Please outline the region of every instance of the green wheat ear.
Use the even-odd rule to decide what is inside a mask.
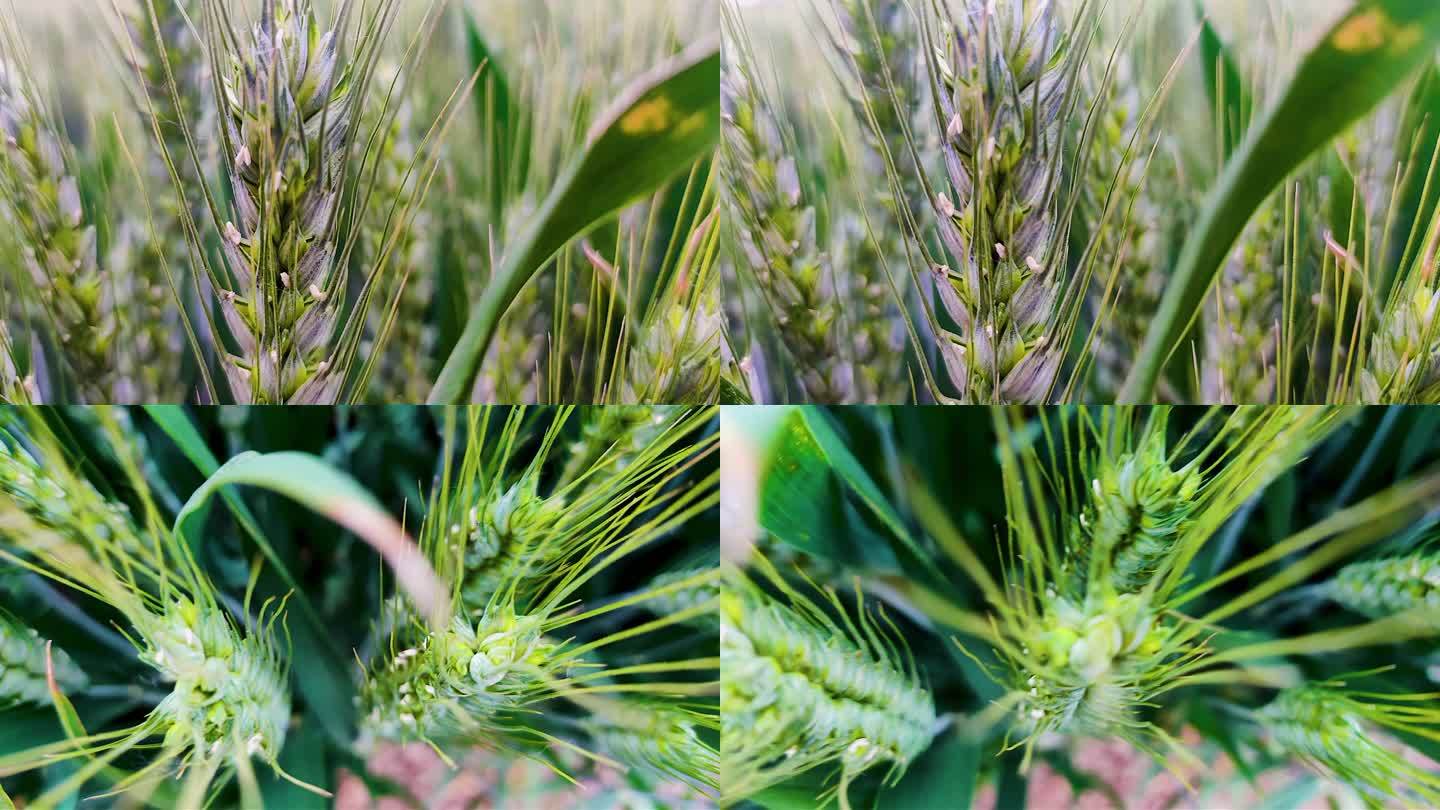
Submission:
[[[261,606],[248,630],[242,630],[220,605],[214,584],[198,567],[185,541],[161,524],[131,442],[112,410],[95,409],[100,435],[124,469],[128,482],[145,508],[137,521],[124,506],[103,497],[72,468],[41,413],[30,409],[8,415],[6,452],[0,455],[0,533],[15,553],[0,545],[0,558],[87,594],[114,609],[124,621],[122,629],[138,656],[171,689],[144,718],[129,728],[65,741],[0,758],[0,773],[15,774],[70,759],[81,763],[74,773],[36,800],[37,807],[66,797],[130,750],[154,749],[150,764],[120,781],[112,789],[142,795],[167,775],[183,779],[179,806],[201,806],[234,776],[247,803],[257,801],[258,788],[250,760],[257,757],[288,779],[277,763],[290,723],[289,671],[276,641],[282,606],[270,601]],[[37,449],[33,455],[20,447],[20,437]]]
[[[362,747],[382,741],[425,741],[445,755],[478,746],[532,756],[555,742],[597,760],[608,753],[636,766],[682,776],[700,788],[714,783],[713,753],[697,734],[714,724],[711,712],[676,701],[714,694],[713,681],[648,683],[636,676],[677,672],[714,672],[716,660],[653,661],[612,669],[604,659],[605,647],[713,613],[714,599],[699,602],[634,627],[612,630],[605,620],[612,612],[665,599],[693,589],[701,593],[717,574],[708,570],[594,607],[577,606],[581,587],[626,556],[663,537],[716,504],[718,476],[683,484],[675,477],[714,450],[713,410],[662,409],[607,425],[626,429],[588,432],[574,445],[562,442],[574,408],[548,409],[538,416],[518,407],[501,421],[492,408],[468,408],[462,425],[455,411],[446,411],[447,461],[421,531],[421,544],[439,572],[452,580],[460,610],[446,629],[434,630],[406,601],[396,605],[383,652],[365,666],[360,692]],[[591,713],[577,724],[590,732],[590,739],[571,743],[529,717],[561,698]],[[566,472],[553,490],[543,463],[567,451],[583,459],[552,459]],[[644,744],[635,736],[652,731],[657,735]],[[612,696],[618,690],[632,695],[622,703]]]
[[[1440,740],[1440,709],[1435,708],[1440,693],[1405,694],[1347,691],[1333,684],[1305,685],[1284,691],[1256,714],[1279,747],[1324,774],[1355,789],[1370,808],[1377,808],[1417,802],[1426,806],[1440,806],[1440,774],[1407,760],[1400,745],[1375,738],[1375,730],[1413,734],[1431,740]]]
[[[936,717],[932,695],[920,682],[912,659],[900,660],[903,639],[882,631],[861,604],[854,622],[833,591],[821,591],[825,609],[787,585],[763,557],[754,558],[765,579],[785,595],[784,603],[738,571],[732,571],[721,591],[721,744],[722,804],[734,804],[770,786],[817,767],[836,765],[841,778],[836,790],[842,806],[848,806],[847,785],[856,776],[874,766],[888,764],[887,780],[894,782],[929,745]]]
[[[57,685],[62,692],[69,694],[85,689],[89,683],[87,676],[62,649],[52,646],[33,629],[26,626],[17,619],[0,609],[0,710],[22,704],[41,706],[48,705],[51,700],[46,671],[52,671]],[[47,649],[51,666],[47,668]]]
[[[1357,562],[1344,567],[1324,589],[1331,598],[1349,609],[1373,618],[1378,618],[1426,608],[1440,611],[1440,552],[1417,552],[1408,555]]]

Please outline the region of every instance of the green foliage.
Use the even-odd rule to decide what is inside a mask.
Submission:
[[[38,808],[98,795],[164,807],[306,807],[337,789],[337,762],[361,771],[378,742],[429,742],[452,763],[468,762],[479,748],[497,765],[530,758],[575,780],[597,781],[607,769],[631,770],[637,791],[679,781],[688,800],[703,801],[716,785],[718,627],[702,618],[714,614],[717,569],[696,564],[713,549],[718,479],[714,410],[664,409],[633,414],[644,435],[621,436],[597,453],[590,448],[599,411],[388,408],[336,409],[189,409],[161,405],[144,411],[15,409],[3,413],[6,472],[0,491],[0,561],[13,572],[0,594],[0,724],[13,733],[0,750],[0,777],[9,796]],[[567,507],[543,533],[477,537],[451,528],[491,493],[531,492],[537,483]],[[500,541],[510,562],[483,581],[465,576],[467,551]],[[487,526],[517,528],[518,516],[487,511]],[[687,571],[651,584],[656,569]]]
[[[0,30],[0,103],[7,146],[0,160],[0,202],[13,225],[0,240],[5,331],[0,372],[6,402],[326,404],[367,402],[598,402],[708,404],[718,399],[719,294],[710,159],[718,139],[716,0],[681,9],[665,0],[627,0],[613,9],[521,3],[316,2],[312,0],[142,0],[103,6],[92,20],[73,7],[7,18]],[[52,29],[56,47],[29,48]],[[80,47],[98,35],[103,47]]]
[[[793,563],[762,581],[784,590],[855,587],[892,617],[893,647],[914,655],[917,681],[933,694],[936,714],[955,729],[951,738],[923,717],[905,728],[926,737],[895,786],[873,775],[848,780],[852,798],[879,787],[878,802],[906,806],[951,784],[1023,790],[1038,761],[1075,776],[1075,790],[1104,789],[1106,773],[1087,777],[1078,766],[1097,743],[1122,741],[1204,792],[1232,786],[1216,759],[1226,755],[1247,779],[1303,762],[1317,767],[1333,795],[1352,791],[1378,804],[1428,803],[1434,777],[1405,747],[1433,756],[1434,643],[1440,628],[1430,580],[1438,446],[1432,433],[1410,434],[1428,419],[1422,411],[1327,408],[1154,408],[958,409],[797,409],[764,452],[757,494],[762,551],[750,553],[749,563],[770,572],[769,558]],[[757,802],[786,794],[826,798],[827,784],[787,772]],[[835,748],[813,742],[791,748],[785,762],[827,761]],[[725,688],[745,690],[762,680],[726,665]],[[1319,709],[1290,696],[1340,688],[1334,702]],[[757,720],[735,727],[737,739],[759,738],[764,725]],[[824,425],[823,455],[801,425]],[[1366,685],[1340,683],[1361,668],[1371,668]],[[881,712],[909,704],[894,695],[876,706]],[[1336,494],[1321,504],[1295,489]],[[808,645],[797,640],[783,649],[800,657]],[[817,485],[797,487],[793,469]],[[722,792],[747,784],[727,776]]]

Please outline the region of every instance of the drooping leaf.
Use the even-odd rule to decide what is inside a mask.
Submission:
[[[216,491],[227,485],[242,484],[260,487],[289,497],[346,528],[369,543],[386,561],[395,573],[397,580],[417,606],[438,627],[449,621],[448,589],[442,584],[418,547],[403,529],[368,492],[350,477],[309,454],[293,452],[263,454],[247,452],[236,456],[218,469],[195,491],[176,517],[174,530],[179,536],[195,530],[193,518]]]
[[[1291,171],[1358,118],[1373,108],[1430,56],[1440,36],[1440,4],[1430,0],[1353,0],[1347,10],[1303,60],[1273,106],[1254,124],[1230,160],[1185,243],[1158,312],[1119,399],[1131,404],[1150,400],[1165,365],[1199,309],[1221,265],[1254,212]]]
[[[507,248],[506,257],[474,307],[429,399],[434,404],[455,404],[468,400],[487,350],[501,317],[538,270],[577,236],[630,203],[643,198],[713,150],[719,138],[719,39],[710,37],[636,82],[594,127],[583,155],[559,180],[528,228]]]

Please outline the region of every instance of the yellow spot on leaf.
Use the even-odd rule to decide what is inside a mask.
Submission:
[[[628,136],[649,136],[665,131],[671,127],[676,113],[669,97],[659,96],[641,102],[626,113],[619,122],[622,133]]]
[[[1372,8],[1345,21],[1331,36],[1331,42],[1336,49],[1347,53],[1368,52],[1387,47],[1393,51],[1402,51],[1414,47],[1424,35],[1418,24],[1398,25],[1384,10]]]

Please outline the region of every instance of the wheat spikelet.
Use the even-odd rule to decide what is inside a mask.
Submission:
[[[208,63],[203,44],[190,26],[199,5],[192,0],[142,0],[124,19],[130,43],[125,52],[140,87],[136,91],[138,112],[149,121],[159,142],[145,162],[147,181],[156,189],[171,190],[175,193],[153,195],[149,218],[123,220],[121,225],[123,249],[116,251],[114,267],[124,269],[125,288],[118,295],[136,309],[129,315],[136,331],[126,356],[126,370],[149,401],[177,402],[185,396],[184,378],[180,371],[184,348],[176,301],[167,272],[188,263],[188,240],[184,230],[192,201],[186,191],[198,187],[198,175],[190,158],[184,122],[199,117],[206,106],[203,90],[207,80]],[[181,182],[172,184],[172,168]]]
[[[839,36],[829,40],[854,114],[858,120],[865,144],[861,164],[866,181],[862,193],[866,216],[840,216],[836,232],[835,266],[847,268],[845,283],[858,307],[854,350],[858,384],[866,401],[885,403],[903,399],[907,393],[903,371],[904,331],[898,327],[897,306],[889,281],[889,269],[905,266],[905,230],[926,205],[911,151],[913,127],[908,123],[921,101],[915,45],[919,38],[911,14],[899,0],[844,0],[833,5],[838,16]],[[898,174],[898,195],[891,183],[891,170]]]
[[[660,593],[646,601],[646,607],[657,615],[672,615],[684,613],[717,599],[720,594],[719,586],[712,582],[706,582]],[[659,591],[673,585],[691,580],[710,569],[691,568],[672,571],[656,577],[647,586],[647,591]],[[718,615],[703,612],[690,620],[694,625],[714,628],[718,620]]]
[[[940,238],[954,266],[935,267],[940,298],[959,331],[943,330],[937,337],[948,374],[965,402],[1034,401],[1046,398],[1059,370],[1063,348],[1050,328],[1058,307],[1065,263],[1065,230],[1058,221],[1055,185],[1061,161],[1061,116],[1070,83],[1065,71],[1070,47],[1061,13],[1050,0],[969,0],[937,59],[941,82],[937,98],[949,191],[938,191],[932,200]]]
[[[120,327],[114,309],[114,294],[100,268],[92,218],[85,208],[76,179],[68,170],[66,148],[41,106],[33,85],[4,54],[0,54],[0,175],[0,198],[5,201],[15,232],[22,242],[23,263],[38,294],[47,319],[63,349],[83,400],[95,402],[115,401],[116,394],[124,394],[114,360]]]
[[[817,242],[815,209],[806,205],[794,157],[782,136],[779,121],[728,41],[722,55],[722,175],[727,192],[727,222],[738,243],[737,265],[741,262],[762,288],[782,342],[794,358],[809,402],[838,403],[854,399],[853,366],[842,343],[843,323],[836,305],[829,267]]]
[[[239,353],[226,355],[225,368],[234,395],[241,404],[308,403],[330,400],[342,381],[327,356],[338,321],[342,294],[337,207],[344,189],[343,167],[358,103],[353,85],[358,81],[334,31],[322,30],[311,6],[303,0],[264,0],[261,17],[251,30],[249,43],[227,43],[226,62],[218,65],[223,93],[220,118],[238,221],[222,223],[222,241],[232,284],[220,290],[221,310]]]
[[[1274,400],[1276,372],[1281,340],[1281,283],[1286,272],[1284,208],[1277,200],[1259,209],[1222,271],[1214,297],[1205,309],[1205,357],[1201,377],[1203,402],[1217,404],[1262,404]]]
[[[429,318],[435,279],[430,271],[431,247],[425,236],[431,225],[431,218],[421,209],[408,218],[402,233],[396,227],[417,204],[420,173],[416,168],[419,149],[413,134],[414,121],[413,106],[402,100],[378,144],[374,177],[362,230],[363,254],[371,264],[379,264],[383,255],[389,250],[387,263],[397,269],[382,300],[399,299],[392,326],[385,340],[384,357],[373,384],[388,401],[419,402],[427,397],[433,378],[431,355],[436,335]],[[371,313],[370,333],[378,337],[387,327],[384,322],[390,315],[388,308],[378,308]],[[376,87],[390,86],[385,81]]]
[[[174,687],[150,715],[167,747],[189,749],[200,764],[215,756],[228,760],[234,756],[255,757],[274,763],[283,747],[289,721],[288,669],[267,633],[242,635],[214,604],[202,605],[183,597],[175,597],[161,612],[146,612],[135,625],[143,644],[140,659],[155,668]]]
[[[42,753],[15,766],[19,772],[82,756],[92,760],[86,767],[98,769],[139,747],[154,747],[158,752],[151,764],[117,783],[116,791],[129,791],[149,779],[185,775],[179,806],[201,806],[223,780],[259,756],[280,774],[278,759],[290,723],[289,675],[273,639],[278,615],[263,605],[243,634],[217,602],[213,583],[200,572],[176,536],[157,537],[152,545],[132,552],[125,538],[113,536],[77,508],[58,526],[47,525],[55,511],[32,517],[33,503],[0,487],[0,531],[10,546],[27,555],[30,563],[49,576],[74,585],[115,610],[129,626],[126,636],[142,660],[172,687],[143,720],[96,743]],[[108,436],[117,438],[119,424],[100,413]],[[54,786],[47,797],[77,788],[77,781]],[[144,488],[137,469],[130,465],[132,483]],[[67,493],[70,499],[85,495],[84,489]],[[3,545],[0,556],[16,559]],[[46,489],[33,490],[42,498],[50,494]]]
[[[99,545],[112,545],[124,554],[142,557],[149,542],[125,505],[105,497],[85,478],[69,474],[50,457],[38,458],[11,436],[2,436],[0,440],[0,491],[9,496],[15,504],[40,525],[55,530],[83,547],[95,548]]]
[[[1089,560],[1087,578],[1100,574],[1117,593],[1132,593],[1142,590],[1175,550],[1177,541],[1198,509],[1195,497],[1203,478],[1193,464],[1174,471],[1167,453],[1166,420],[1163,415],[1151,421],[1136,446],[1112,458],[1102,456],[1086,468],[1091,487],[1076,528],[1077,556]]]
[[[1404,556],[1351,563],[1341,569],[1326,589],[1330,597],[1351,610],[1375,618],[1403,613],[1410,610],[1428,608],[1440,611],[1440,555],[1420,552]]]
[[[793,608],[777,601],[738,576],[722,590],[720,601],[722,678],[721,691],[721,750],[722,802],[735,802],[795,774],[827,764],[839,764],[845,781],[873,765],[890,762],[893,777],[929,746],[935,714],[931,696],[872,634],[867,637],[843,629],[815,607],[797,603]]]
[[[602,719],[597,718],[587,724],[598,749],[627,763],[646,768],[665,778],[679,780],[701,791],[713,791],[717,786],[716,777],[719,767],[719,753],[702,739],[696,728],[701,719],[696,713],[666,706],[650,706],[636,702],[626,702]]]
[[[1409,761],[1391,744],[1376,739],[1375,728],[1403,730],[1431,737],[1440,729],[1440,713],[1423,701],[1433,701],[1434,695],[1389,695],[1373,693],[1350,694],[1331,685],[1309,685],[1285,690],[1256,714],[1281,748],[1326,775],[1354,788],[1370,807],[1376,808],[1421,802],[1430,807],[1440,803],[1440,776],[1420,765]]]
[[[467,605],[480,606],[487,604],[491,596],[508,584],[537,578],[551,568],[565,549],[552,541],[565,515],[565,499],[560,496],[543,497],[537,492],[538,484],[536,477],[528,476],[508,487],[489,490],[468,507],[464,520],[452,527],[452,532],[464,537],[462,595]]]
[[[1440,290],[1423,281],[1405,285],[1388,305],[1373,336],[1358,378],[1357,401],[1366,404],[1394,404],[1430,402],[1440,398],[1440,325],[1435,316],[1440,309]]]
[[[1106,81],[1089,166],[1087,205],[1089,209],[1100,280],[1090,298],[1100,327],[1093,350],[1101,390],[1118,391],[1130,369],[1134,353],[1143,343],[1166,286],[1169,235],[1174,223],[1180,220],[1184,197],[1176,187],[1174,159],[1169,150],[1158,148],[1143,160],[1130,154],[1136,133],[1146,131],[1144,116],[1147,99],[1141,90],[1134,60],[1122,55],[1115,58],[1116,74]],[[1113,287],[1113,299],[1106,300],[1106,287]]]
[[[569,445],[567,459],[560,478],[561,483],[572,482],[597,465],[619,471],[629,465],[641,451],[661,436],[679,412],[677,408],[642,406],[597,406],[584,409],[579,437]]]
[[[53,672],[57,687],[64,693],[72,694],[87,687],[89,681],[85,674],[64,651],[50,645],[34,630],[23,625],[16,619],[0,610],[0,707],[9,707],[19,704],[46,705],[50,703],[50,691],[47,679],[47,671]],[[47,668],[47,647],[50,663]]]
[[[871,150],[871,161],[880,162],[887,156],[894,161],[903,178],[910,180],[905,190],[913,197],[916,191],[913,173],[905,170],[910,163],[907,118],[921,101],[916,79],[917,63],[915,44],[918,40],[912,16],[901,0],[838,0],[833,5],[838,17],[840,38],[830,40],[842,73],[848,80],[845,90]],[[885,175],[885,166],[871,166],[878,175]],[[831,0],[819,0],[828,6]]]
[[[512,606],[493,605],[474,625],[458,615],[444,632],[420,631],[413,646],[393,650],[367,672],[361,689],[362,740],[429,741],[439,744],[468,737],[494,723],[498,714],[523,705],[532,696],[546,689],[545,677],[563,677],[564,665],[555,663],[560,656],[561,644],[544,636],[542,617],[517,614]]]
[[[719,381],[719,365],[716,357],[722,326],[720,309],[720,278],[711,265],[695,278],[689,277],[685,266],[658,303],[629,355],[621,401],[632,404],[647,402],[699,405],[716,400]]]

